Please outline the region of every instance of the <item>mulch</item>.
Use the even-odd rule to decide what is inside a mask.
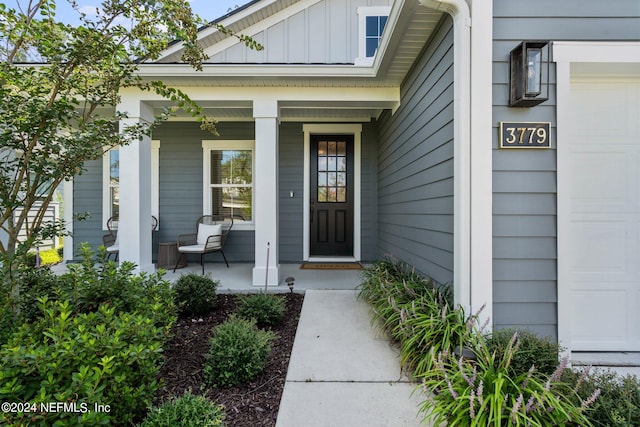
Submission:
[[[194,394],[206,396],[224,407],[226,415],[226,425],[234,427],[275,426],[280,400],[284,386],[291,352],[295,336],[303,300],[303,294],[287,293],[278,296],[286,299],[285,319],[281,325],[271,328],[278,336],[274,343],[264,371],[256,377],[254,381],[236,386],[218,388],[209,386],[204,379],[203,369],[209,347],[209,342],[212,328],[223,322],[235,311],[237,304],[237,296],[233,294],[217,294],[217,308],[208,315],[195,318],[179,319],[173,329],[173,335],[164,352],[165,362],[159,376],[163,383],[156,395],[155,403],[158,404],[176,396],[180,396],[189,390]]]

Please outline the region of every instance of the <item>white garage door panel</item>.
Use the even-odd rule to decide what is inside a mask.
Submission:
[[[573,113],[569,143],[569,163],[558,166],[569,170],[569,240],[570,254],[560,254],[569,258],[568,266],[571,294],[571,349],[592,351],[605,350],[621,351],[640,350],[640,268],[640,153],[640,81],[627,78],[612,77],[608,82],[600,78],[593,81],[571,82],[571,109]]]
[[[591,316],[580,319],[574,318],[571,326],[572,326],[574,345],[579,345],[578,343],[585,345],[592,341],[597,340],[610,345],[621,345],[625,342],[627,334],[626,330],[622,328],[611,328],[610,324],[626,324],[627,320],[627,310],[620,310],[620,306],[625,307],[627,295],[626,292],[607,292],[595,290],[590,292],[581,290],[574,292],[575,302],[578,305],[591,312]],[[593,282],[592,286],[598,286],[599,284]],[[610,313],[605,316],[605,312]]]

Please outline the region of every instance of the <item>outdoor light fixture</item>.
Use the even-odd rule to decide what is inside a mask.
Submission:
[[[295,280],[294,277],[287,277],[285,280],[286,283],[289,288],[290,292],[293,293],[294,283]]]
[[[548,100],[549,84],[549,66],[550,66],[548,41],[524,41],[510,52],[510,77],[509,84],[510,98],[509,105],[512,107],[531,107]]]

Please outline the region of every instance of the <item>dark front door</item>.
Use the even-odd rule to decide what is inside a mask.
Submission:
[[[354,202],[353,187],[354,180],[353,161],[354,140],[353,135],[312,135],[310,147],[311,152],[310,161],[311,165],[310,178],[310,256],[353,256],[353,206]]]

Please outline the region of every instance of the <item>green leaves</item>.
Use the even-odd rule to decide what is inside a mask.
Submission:
[[[163,281],[159,275],[131,275],[132,265],[126,263],[120,268],[114,263],[94,264],[93,254],[86,246],[83,250],[87,258],[82,263],[74,265],[68,274],[50,282],[55,276],[25,276],[26,282],[23,295],[25,307],[39,304],[38,314],[33,313],[0,349],[0,399],[4,401],[27,402],[65,402],[92,407],[96,403],[111,406],[111,412],[93,412],[71,417],[69,413],[3,414],[3,422],[9,425],[23,425],[28,421],[40,425],[96,425],[107,422],[117,425],[126,425],[143,415],[158,387],[156,376],[162,361],[162,345],[175,318],[172,295],[168,283]]]
[[[256,325],[255,319],[245,320],[232,315],[228,320],[214,329],[210,348],[204,368],[205,377],[210,384],[217,386],[230,386],[251,380],[264,369],[267,357],[271,350],[271,345],[276,335],[270,331],[260,330]]]
[[[206,57],[197,41],[199,27],[204,22],[192,15],[188,0],[104,0],[92,16],[79,13],[80,25],[76,26],[56,22],[56,0],[43,0],[36,2],[22,2],[23,9],[11,9],[0,4],[0,149],[0,227],[9,236],[7,245],[0,244],[0,256],[14,254],[20,228],[26,227],[28,236],[35,234],[42,224],[43,214],[59,184],[83,171],[85,161],[99,159],[107,150],[150,134],[154,123],[129,127],[118,133],[118,124],[129,112],[116,110],[121,100],[121,91],[131,88],[152,91],[171,100],[175,106],[199,119],[203,128],[215,133],[215,121],[205,117],[201,108],[182,92],[169,88],[161,82],[143,81],[138,74],[138,64],[158,59],[171,41],[178,40],[185,43],[185,61],[198,70]],[[170,108],[156,118],[157,122],[165,120],[177,110]],[[34,205],[39,213],[34,219],[26,216]],[[17,220],[9,221],[17,212]]]

